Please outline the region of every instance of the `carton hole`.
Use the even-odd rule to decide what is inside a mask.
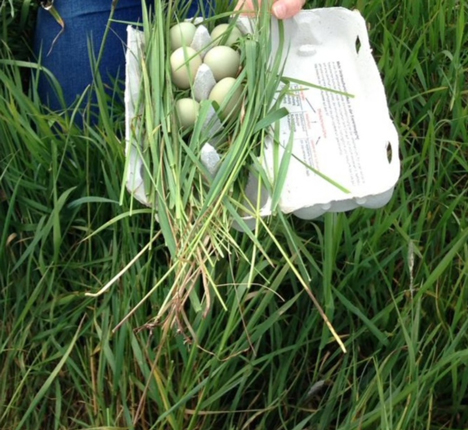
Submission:
[[[388,141],[386,149],[387,157],[389,164],[391,164],[393,155],[391,143],[389,142]]]
[[[359,36],[357,36],[355,42],[355,46],[356,52],[358,55],[361,48],[361,42]]]

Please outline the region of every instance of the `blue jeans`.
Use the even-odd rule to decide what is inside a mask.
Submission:
[[[43,104],[54,110],[60,110],[71,105],[93,81],[93,72],[89,57],[90,41],[93,48],[94,56],[97,58],[111,11],[112,0],[55,0],[54,5],[65,22],[65,30],[57,40],[50,54],[46,55],[61,28],[49,12],[42,9],[39,10],[35,35],[34,50],[42,65],[51,71],[61,86],[66,106],[62,105],[48,79],[42,74],[39,83],[39,95]],[[104,83],[108,88],[112,88],[116,79],[124,83],[125,63],[126,23],[112,22],[105,45],[99,71]],[[113,16],[113,20],[128,22],[141,22],[142,0],[119,0]],[[192,16],[197,12],[198,3],[193,1],[189,12]]]

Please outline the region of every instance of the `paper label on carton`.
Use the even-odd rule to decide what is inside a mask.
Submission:
[[[322,146],[331,144],[326,140],[334,139],[339,156],[345,161],[342,167],[347,171],[346,182],[358,187],[364,183],[364,175],[358,148],[360,138],[356,118],[355,106],[351,97],[329,91],[319,91],[296,84],[290,84],[291,94],[286,96],[281,106],[288,108],[289,114],[280,124],[282,145],[286,147],[291,131],[294,130],[294,141],[300,149],[300,157],[304,162],[305,174],[309,177],[315,174],[307,165],[317,170],[325,167],[320,161],[319,152],[323,154]],[[342,75],[342,67],[339,61],[316,64],[315,72],[317,85],[345,93],[349,91]],[[340,175],[343,179],[345,173],[342,169]]]

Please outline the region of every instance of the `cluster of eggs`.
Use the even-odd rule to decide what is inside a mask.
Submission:
[[[219,114],[223,119],[229,116],[239,104],[242,94],[242,88],[238,85],[236,91],[231,91],[235,84],[241,61],[239,53],[232,47],[242,35],[235,26],[227,24],[221,24],[214,28],[209,38],[210,43],[205,49],[197,50],[191,47],[197,28],[192,22],[182,22],[172,27],[170,31],[170,38],[172,53],[170,61],[173,84],[182,90],[192,88],[198,71],[203,64],[210,69],[214,82],[209,92],[208,99],[216,102],[219,106],[224,105],[223,109]],[[183,98],[176,101],[176,110],[180,125],[185,129],[195,124],[200,104],[193,98]],[[227,95],[231,98],[226,100]]]

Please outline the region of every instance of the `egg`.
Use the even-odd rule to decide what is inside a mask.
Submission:
[[[232,46],[242,35],[238,28],[234,26],[227,24],[220,24],[213,29],[211,33],[211,37],[215,44],[217,45],[221,44],[227,46]],[[224,43],[220,42],[224,41]],[[225,33],[228,32],[228,34]]]
[[[171,49],[174,51],[179,48],[183,46],[190,46],[193,40],[196,29],[195,25],[189,22],[183,22],[173,26],[170,30],[170,35]]]
[[[220,113],[221,118],[225,119],[236,109],[238,109],[241,101],[243,91],[243,87],[241,85],[229,96],[231,90],[236,83],[236,79],[231,77],[227,77],[219,81],[213,88],[209,96],[209,100],[217,102],[220,107],[224,105]],[[226,101],[227,96],[231,97]]]
[[[180,126],[185,129],[190,127],[194,125],[196,121],[200,107],[198,102],[192,99],[188,98],[184,98],[177,100],[175,107]]]
[[[210,67],[216,80],[216,82],[227,77],[234,77],[237,75],[240,64],[240,56],[238,52],[227,46],[216,46],[207,52],[204,58],[204,63]]]
[[[173,52],[170,59],[172,78],[174,84],[181,89],[188,89],[193,82],[198,69],[202,63],[201,57],[197,53],[195,50],[189,47],[180,47]]]

